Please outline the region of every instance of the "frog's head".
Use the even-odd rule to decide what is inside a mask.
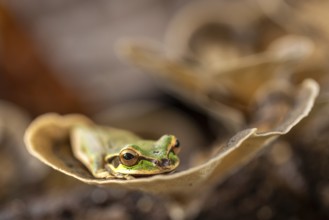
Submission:
[[[142,141],[138,143],[125,145],[118,154],[110,154],[105,157],[106,167],[111,173],[116,174],[131,175],[136,176],[151,175],[173,171],[179,164],[179,159],[177,155],[180,150],[180,146],[179,142],[175,136],[171,135],[163,135],[159,140],[155,141]]]

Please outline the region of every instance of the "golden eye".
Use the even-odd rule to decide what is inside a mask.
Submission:
[[[176,155],[177,154],[179,153],[181,148],[180,147],[180,143],[178,139],[175,139],[174,146],[173,144],[172,149]]]
[[[125,165],[128,166],[132,166],[136,164],[138,160],[138,155],[139,157],[138,153],[131,149],[125,149],[121,151],[119,157],[120,155],[120,162]]]

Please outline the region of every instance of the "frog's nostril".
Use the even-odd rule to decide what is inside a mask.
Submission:
[[[171,165],[170,164],[170,160],[166,159],[161,159],[161,166],[164,167]]]
[[[152,161],[154,165],[159,166],[161,166],[161,164],[159,160],[154,160]]]

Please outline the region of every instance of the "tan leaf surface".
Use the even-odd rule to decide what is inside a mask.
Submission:
[[[78,179],[82,182],[110,187],[116,187],[139,190],[150,192],[166,194],[186,194],[207,188],[217,183],[255,157],[262,149],[279,136],[285,134],[304,117],[307,116],[312,107],[318,92],[318,86],[313,80],[305,80],[296,93],[296,100],[295,104],[287,116],[285,121],[268,132],[258,133],[256,128],[247,129],[238,133],[228,141],[224,149],[219,153],[202,164],[183,171],[172,174],[155,176],[146,178],[138,178],[131,180],[116,180],[96,179],[84,168],[82,164],[73,157],[70,147],[69,138],[70,128],[74,125],[81,123],[91,124],[90,120],[80,115],[74,115],[60,116],[56,114],[47,114],[39,117],[32,123],[26,132],[25,137],[25,142],[30,153],[48,165],[68,175]]]

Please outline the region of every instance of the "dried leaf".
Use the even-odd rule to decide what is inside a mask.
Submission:
[[[296,100],[298,90],[296,90],[296,86],[292,84],[286,79],[278,79],[269,82],[263,85],[256,93],[254,98],[253,105],[251,105],[250,112],[252,112],[250,121],[250,125],[258,128],[258,132],[264,132],[269,130],[267,129],[272,129],[286,121],[286,118],[294,107],[294,105],[300,101]]]
[[[296,103],[291,110],[285,121],[268,132],[258,133],[256,128],[247,129],[238,133],[227,142],[225,149],[204,163],[177,173],[166,175],[159,175],[146,178],[138,178],[131,180],[114,180],[96,179],[84,168],[82,164],[73,157],[68,140],[71,126],[82,123],[91,124],[90,120],[80,115],[75,115],[61,116],[54,114],[47,114],[39,117],[32,123],[26,132],[25,138],[25,142],[30,153],[51,167],[77,179],[85,183],[105,186],[110,187],[116,187],[139,190],[150,192],[168,194],[190,194],[209,187],[223,180],[231,173],[241,167],[249,161],[277,137],[285,134],[304,117],[308,114],[312,107],[318,92],[318,86],[313,80],[306,80],[298,89],[296,99]]]
[[[166,53],[177,58],[191,55],[196,52],[196,41],[207,44],[213,42],[218,45],[225,46],[221,49],[232,49],[232,47],[228,47],[223,44],[234,44],[233,47],[235,47],[233,55],[240,55],[248,53],[251,44],[249,41],[247,44],[245,39],[250,39],[250,32],[247,31],[255,28],[251,27],[263,16],[254,1],[245,0],[247,1],[199,1],[188,4],[173,17],[168,26],[165,37]],[[241,32],[245,32],[244,40],[241,40]],[[214,43],[215,49],[219,49]],[[208,33],[214,35],[209,37]],[[235,53],[237,48],[239,52]],[[224,57],[221,58],[228,60]]]
[[[298,63],[312,53],[314,49],[314,43],[306,37],[297,35],[287,32],[284,28],[269,20],[254,1],[231,2],[202,1],[190,4],[178,13],[171,21],[167,31],[167,36],[165,40],[164,50],[159,49],[156,44],[149,42],[128,41],[121,43],[119,50],[125,58],[134,64],[154,74],[168,88],[185,100],[188,100],[207,110],[221,120],[236,123],[237,127],[245,122],[237,109],[244,111],[248,106],[258,88],[275,77],[286,77],[292,68]],[[221,108],[225,111],[216,111]],[[233,10],[237,13],[229,13]]]
[[[150,43],[144,44],[129,42],[123,42],[121,45],[120,52],[127,58],[139,67],[146,69],[155,74],[161,80],[165,82],[160,84],[179,95],[178,97],[190,102],[206,110],[211,114],[222,121],[229,127],[238,128],[244,123],[243,117],[239,111],[233,108],[219,102],[215,104],[210,101],[207,95],[211,91],[215,91],[221,94],[221,95],[227,93],[225,86],[221,87],[221,85],[214,81],[210,76],[206,74],[198,67],[191,66],[187,63],[169,59],[159,50]]]
[[[167,57],[151,43],[123,42],[121,49],[121,53],[134,64],[152,73],[166,83],[163,84],[170,90],[179,95],[179,97],[195,104],[217,118],[233,130],[241,128],[244,123],[244,119],[241,113],[238,109],[245,110],[250,103],[254,94],[263,84],[280,76],[280,69],[286,67],[293,60],[300,58],[294,54],[302,50],[298,45],[304,45],[307,49],[310,42],[305,39],[291,36],[287,36],[275,44],[270,51],[281,51],[279,52],[263,53],[241,58],[238,63],[229,64],[217,71],[206,69],[200,66],[191,64],[187,62]],[[291,46],[290,50],[286,48],[283,50],[285,44],[292,41],[296,42],[295,46]]]
[[[311,56],[298,66],[298,71],[305,71],[305,69],[312,68],[312,72],[319,67],[323,68],[327,63],[328,51],[329,29],[328,23],[326,21],[328,17],[328,13],[327,13],[329,6],[328,2],[324,1],[314,1],[310,2],[306,1],[300,1],[290,2],[286,0],[278,0],[266,1],[258,0],[258,4],[264,13],[275,22],[279,24],[287,30],[310,37],[315,42],[315,48]]]

